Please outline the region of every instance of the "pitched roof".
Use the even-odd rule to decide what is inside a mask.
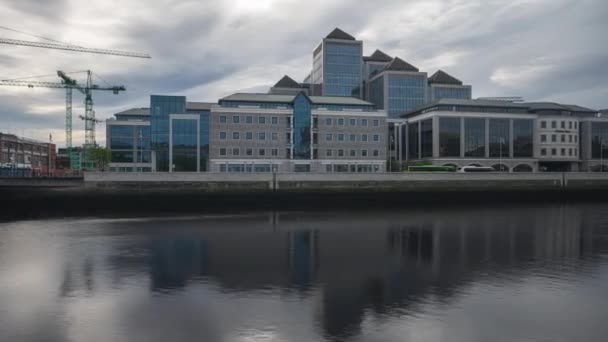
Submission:
[[[302,88],[302,86],[297,82],[291,78],[289,76],[285,75],[273,86],[276,88]]]
[[[395,57],[383,70],[403,71],[418,72],[419,72],[419,69],[397,57]]]
[[[587,108],[576,105],[561,104],[552,102],[528,102],[523,104],[527,105],[531,111],[548,110],[555,110],[577,112],[581,112],[596,113],[597,111]]]
[[[355,37],[354,37],[338,28],[335,28],[332,32],[327,35],[326,38],[336,39],[347,40],[356,40]]]
[[[459,85],[463,85],[463,82],[441,70],[436,71],[433,75],[429,77],[428,82],[430,84],[440,84]]]
[[[220,101],[252,102],[261,102],[284,103],[291,104],[297,95],[282,95],[259,93],[236,93],[220,99]],[[313,104],[333,104],[350,105],[373,106],[373,104],[356,98],[350,97],[326,96],[307,96]]]
[[[120,115],[127,116],[125,115],[142,116],[146,116],[150,115],[150,109],[148,108],[133,108],[114,114],[116,115]]]
[[[391,57],[382,51],[378,49],[372,54],[372,55],[363,57],[363,60],[367,61],[371,61],[388,62],[392,61],[392,57]]]

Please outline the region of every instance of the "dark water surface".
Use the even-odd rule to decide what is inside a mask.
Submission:
[[[0,341],[461,341],[608,341],[608,204],[553,204],[521,207],[478,207],[381,212],[275,212],[219,216],[124,219],[77,219],[0,223]]]

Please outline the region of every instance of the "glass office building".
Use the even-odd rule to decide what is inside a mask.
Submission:
[[[115,118],[106,121],[106,144],[110,152],[110,160],[109,171],[134,172],[148,172],[153,170],[152,165],[152,154],[150,142],[150,131],[149,108],[134,108],[115,114]]]
[[[425,103],[426,99],[425,95],[426,89],[426,74],[402,74],[390,73],[387,75],[388,81],[388,104],[387,111],[389,117],[394,118]]]

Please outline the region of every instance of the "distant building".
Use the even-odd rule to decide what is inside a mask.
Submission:
[[[23,177],[40,176],[50,176],[54,175],[56,160],[56,145],[52,143],[48,143],[22,137],[12,134],[8,134],[0,133],[0,176],[19,176]]]
[[[269,94],[278,95],[295,95],[301,92],[303,92],[309,96],[309,84],[301,84],[297,82],[290,77],[286,75],[278,81],[274,86],[269,89]]]
[[[133,108],[114,114],[115,118],[106,120],[106,144],[110,151],[110,162],[109,171],[133,172],[137,171],[142,172],[149,172],[154,170],[152,153],[150,146],[150,112],[149,108]]]
[[[219,104],[211,108],[210,171],[217,172],[384,172],[386,157],[386,112],[375,110],[372,104],[358,99],[346,97],[308,96],[303,92],[295,95],[251,94],[238,93],[220,99]]]
[[[428,92],[427,101],[433,101],[445,98],[456,99],[471,99],[472,93],[472,87],[469,85],[463,85],[463,82],[441,70],[439,70],[428,79]]]

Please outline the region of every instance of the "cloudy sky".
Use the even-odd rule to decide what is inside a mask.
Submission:
[[[34,80],[57,82],[55,70],[76,71],[89,69],[101,77],[97,83],[124,84],[128,91],[117,95],[102,91],[93,93],[97,118],[104,119],[123,109],[148,106],[150,94],[186,95],[190,101],[213,101],[237,91],[264,91],[286,73],[300,82],[311,68],[313,47],[336,26],[364,41],[364,53],[369,54],[378,48],[393,56],[398,56],[430,74],[440,68],[473,86],[473,97],[522,95],[528,101],[544,100],[578,104],[596,109],[608,107],[608,1],[604,0],[350,0],[214,0],[149,0],[143,1],[121,0],[88,1],[70,0],[1,0],[0,25],[14,29],[82,46],[145,52],[154,57],[149,60],[6,45],[0,45],[0,79],[42,75],[52,75]],[[50,132],[58,145],[64,144],[65,93],[59,89],[0,87],[0,130],[47,140]],[[74,143],[82,143],[84,135],[82,120],[74,119]],[[0,37],[29,40],[38,40],[30,36],[0,29]],[[82,96],[74,94],[74,117],[83,113]],[[98,143],[105,140],[104,124],[98,126]]]

